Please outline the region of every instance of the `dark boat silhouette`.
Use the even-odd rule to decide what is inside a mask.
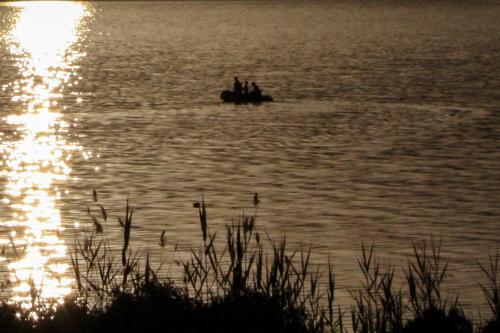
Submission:
[[[273,98],[268,95],[256,95],[251,93],[247,94],[238,93],[233,91],[228,90],[224,90],[220,96],[221,100],[226,103],[242,104],[249,103],[253,103],[272,102]]]

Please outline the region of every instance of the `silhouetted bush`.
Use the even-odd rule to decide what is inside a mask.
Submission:
[[[59,305],[55,311],[51,311],[42,318],[39,318],[35,326],[35,332],[45,333],[43,332],[58,333],[86,333],[92,331],[93,319],[93,313],[84,306],[76,303],[76,299],[67,299],[63,305]]]
[[[0,306],[0,332],[19,333],[30,332],[32,328],[32,324],[28,321],[18,319],[16,316],[17,309],[13,306],[9,305],[3,302]]]
[[[180,290],[176,288],[169,282],[149,282],[140,286],[134,293],[124,292],[118,292],[115,296],[110,304],[97,315],[95,326],[96,332],[132,332],[136,333],[147,332],[196,332],[199,325],[202,303],[189,298]]]
[[[500,320],[498,319],[493,319],[489,321],[482,327],[481,332],[484,333],[496,333],[500,332]]]
[[[205,314],[204,326],[207,332],[240,332],[244,333],[257,332],[262,332],[277,333],[281,332],[300,333],[310,332],[306,326],[308,321],[304,310],[299,308],[288,308],[279,298],[253,291],[249,291],[242,294],[232,294],[222,297],[214,299],[207,308]]]
[[[229,295],[215,298],[208,304],[188,298],[182,290],[174,287],[171,283],[150,282],[140,286],[134,293],[124,292],[118,292],[109,305],[105,308],[94,312],[95,321],[89,331],[90,325],[83,325],[88,332],[126,333],[175,332],[262,332],[277,333],[281,332],[300,333],[308,333],[306,313],[303,309],[288,308],[279,297],[274,297],[253,291],[243,292],[237,295]],[[62,326],[57,324],[57,319],[52,327],[41,325],[45,332],[58,332]]]
[[[435,308],[425,310],[422,315],[409,321],[405,326],[402,333],[473,333],[473,328],[472,324],[464,315],[461,310],[454,307],[449,310],[448,315],[444,310]]]

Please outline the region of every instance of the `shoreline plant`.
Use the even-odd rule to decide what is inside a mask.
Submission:
[[[423,332],[458,333],[498,333],[500,325],[500,285],[498,265],[499,255],[490,255],[488,265],[478,265],[486,277],[486,283],[481,286],[492,315],[490,319],[474,326],[455,298],[454,303],[442,294],[442,284],[447,275],[449,266],[442,256],[442,241],[431,240],[430,247],[425,243],[413,244],[413,257],[409,259],[404,284],[395,286],[395,267],[382,267],[375,255],[374,246],[362,245],[358,263],[363,279],[360,288],[349,291],[354,302],[350,310],[343,309],[335,303],[336,284],[333,261],[328,260],[325,272],[311,262],[311,249],[289,249],[286,236],[277,241],[257,230],[257,216],[260,200],[256,193],[253,202],[253,215],[243,215],[235,222],[226,226],[224,244],[217,242],[217,232],[210,231],[205,199],[192,205],[198,210],[202,242],[200,248],[191,250],[189,259],[180,262],[183,272],[182,279],[174,281],[167,275],[162,277],[162,266],[151,268],[151,257],[131,248],[131,231],[133,227],[134,209],[127,198],[124,216],[117,218],[123,236],[121,250],[113,249],[102,235],[105,222],[109,219],[107,211],[98,201],[97,191],[92,194],[98,211],[87,209],[95,231],[75,237],[71,261],[75,282],[75,292],[61,305],[52,307],[36,320],[15,306],[4,302],[0,306],[0,332],[86,332],[288,332],[419,333]],[[165,232],[161,233],[159,246],[165,247]]]

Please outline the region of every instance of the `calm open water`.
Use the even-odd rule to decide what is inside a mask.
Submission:
[[[312,245],[317,262],[333,256],[342,297],[360,280],[356,259],[362,242],[373,243],[382,259],[403,269],[413,242],[442,236],[445,254],[450,260],[449,289],[453,293],[459,290],[462,304],[475,306],[485,303],[478,284],[483,277],[475,263],[500,249],[500,41],[498,4],[357,4],[318,2],[67,2],[55,3],[0,4],[0,137],[0,233],[4,247],[13,242],[28,249],[22,260],[4,262],[20,289],[16,291],[19,302],[28,299],[22,286],[29,276],[36,276],[40,285],[51,285],[53,296],[69,292],[67,260],[75,231],[93,228],[85,208],[92,205],[92,189],[97,189],[100,200],[113,216],[120,215],[128,193],[137,210],[132,243],[165,258],[176,243],[183,249],[201,245],[197,211],[192,206],[203,194],[208,204],[209,223],[214,231],[241,215],[244,207],[251,207],[253,192],[259,192],[262,202],[258,212],[258,226],[277,238],[286,234],[290,243]],[[219,92],[230,87],[235,74],[244,80],[257,81],[266,94],[272,94],[276,103],[242,106],[219,104]],[[104,228],[112,244],[118,244],[119,227],[114,218]],[[157,246],[162,229],[167,229],[167,246],[163,251]]]

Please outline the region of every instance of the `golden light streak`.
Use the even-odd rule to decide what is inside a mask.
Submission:
[[[19,72],[19,78],[4,88],[12,92],[12,103],[19,106],[16,112],[2,119],[12,130],[11,135],[2,137],[0,173],[7,181],[2,200],[12,211],[11,217],[0,216],[0,230],[9,230],[7,234],[1,233],[0,245],[14,248],[18,255],[13,257],[4,257],[3,261],[8,263],[12,285],[12,301],[16,302],[36,319],[39,311],[63,300],[64,296],[71,292],[72,280],[67,278],[66,247],[58,232],[62,230],[59,204],[61,184],[69,179],[71,152],[82,148],[67,142],[68,123],[63,120],[61,102],[65,88],[76,86],[78,81],[76,61],[84,54],[79,51],[80,30],[83,19],[90,14],[86,6],[78,2],[23,2],[9,4],[16,18],[8,37],[9,49]]]

